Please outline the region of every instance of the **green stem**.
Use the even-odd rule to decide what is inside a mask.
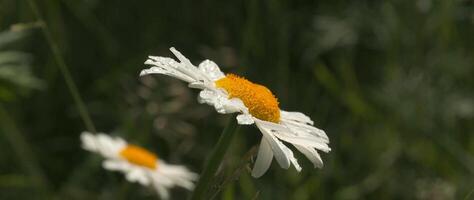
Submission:
[[[231,118],[226,127],[223,131],[213,151],[208,159],[206,163],[203,171],[200,176],[200,178],[194,191],[191,197],[192,200],[198,200],[203,199],[203,196],[208,189],[212,179],[215,174],[217,169],[222,161],[225,154],[230,145],[232,139],[236,132],[238,132],[239,126],[236,121],[235,117],[231,117]]]
[[[83,101],[82,100],[77,88],[74,82],[70,72],[65,63],[58,45],[56,44],[54,40],[47,24],[38,8],[37,4],[36,4],[35,0],[28,0],[29,3],[34,13],[37,18],[41,23],[41,28],[50,47],[54,57],[56,61],[60,71],[64,78],[67,86],[72,96],[81,118],[85,125],[87,130],[95,133],[96,131],[95,127],[87,110]]]
[[[220,191],[224,188],[230,183],[234,180],[238,180],[237,179],[246,168],[247,165],[252,157],[256,157],[255,156],[257,153],[258,147],[259,146],[255,145],[243,156],[239,165],[226,179],[222,182],[214,193],[209,199],[212,200],[216,198]]]

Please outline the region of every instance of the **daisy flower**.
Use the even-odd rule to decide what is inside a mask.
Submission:
[[[191,190],[195,187],[193,181],[197,180],[198,175],[190,171],[183,166],[169,164],[159,158],[154,154],[140,147],[128,143],[121,138],[108,136],[108,135],[101,133],[95,135],[88,132],[83,132],[81,135],[82,147],[86,150],[102,155],[106,159],[102,164],[104,168],[113,171],[118,171],[122,172],[126,175],[126,179],[131,182],[136,182],[146,186],[153,186],[156,190],[159,196],[163,199],[169,199],[169,187],[178,186]]]
[[[327,152],[331,150],[328,145],[329,140],[324,131],[313,126],[313,121],[307,116],[299,112],[289,112],[280,109],[278,100],[269,89],[264,86],[254,83],[242,77],[232,74],[225,75],[213,61],[207,60],[200,63],[198,67],[194,66],[191,62],[172,46],[171,52],[177,57],[179,61],[166,57],[150,56],[144,64],[152,66],[148,69],[141,70],[140,76],[151,74],[162,74],[177,78],[188,83],[189,87],[201,90],[198,97],[198,101],[213,106],[217,112],[224,114],[233,113],[240,113],[236,116],[238,124],[247,125],[255,124],[261,132],[263,136],[261,140],[256,161],[252,170],[252,177],[260,177],[267,171],[274,157],[278,163],[282,168],[287,169],[293,164],[297,171],[302,171],[291,149],[286,146],[282,141],[292,144],[296,149],[302,153],[313,163],[315,167],[322,168],[323,162],[317,150]]]

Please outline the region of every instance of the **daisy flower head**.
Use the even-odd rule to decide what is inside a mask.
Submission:
[[[118,137],[112,137],[103,133],[94,134],[87,132],[81,133],[82,148],[86,150],[99,154],[105,158],[102,164],[104,168],[113,171],[119,171],[124,173],[128,181],[132,182],[136,182],[146,186],[152,186],[157,192],[162,199],[169,199],[169,190],[171,187],[178,186],[191,190],[194,188],[194,181],[198,179],[198,175],[190,171],[183,166],[169,164],[159,158],[154,154],[138,146],[133,145]]]
[[[278,100],[269,89],[264,86],[254,83],[242,77],[232,74],[225,75],[213,61],[207,60],[202,62],[196,67],[185,57],[173,47],[169,49],[178,59],[178,61],[168,57],[150,56],[144,64],[152,66],[150,68],[142,70],[140,76],[151,74],[162,74],[177,78],[188,83],[189,87],[201,90],[198,97],[198,101],[213,106],[217,112],[224,114],[233,113],[239,113],[236,118],[238,123],[244,125],[249,125],[254,124],[261,132],[263,136],[261,140],[256,161],[252,170],[252,177],[260,177],[267,171],[274,157],[278,163],[282,168],[287,169],[293,164],[297,171],[302,171],[291,149],[286,146],[283,142],[289,143],[302,153],[313,163],[315,167],[322,168],[323,162],[317,150],[327,152],[331,150],[328,145],[329,139],[324,131],[313,126],[313,121],[307,116],[299,112],[289,112],[280,109]]]

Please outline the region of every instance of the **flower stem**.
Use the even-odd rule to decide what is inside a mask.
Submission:
[[[53,54],[54,58],[58,65],[59,69],[65,80],[67,88],[68,88],[72,96],[80,116],[85,125],[87,130],[94,133],[97,132],[94,125],[83,101],[80,95],[77,87],[73,80],[70,72],[63,58],[59,47],[53,38],[49,28],[35,1],[36,0],[28,0],[33,12],[36,17],[41,23],[41,28],[46,39],[50,47]]]
[[[212,179],[217,169],[222,161],[225,154],[230,145],[233,136],[238,130],[240,126],[236,123],[235,117],[231,117],[226,127],[223,131],[213,151],[206,162],[204,169],[200,176],[200,178],[194,191],[191,197],[192,200],[198,200],[203,199],[203,196],[208,189]]]

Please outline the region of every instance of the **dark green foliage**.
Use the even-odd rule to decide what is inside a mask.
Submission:
[[[467,0],[334,1],[267,0],[225,2],[221,1],[36,1],[69,69],[95,125],[98,130],[123,137],[133,143],[146,147],[172,163],[183,164],[200,173],[206,157],[215,145],[228,116],[219,115],[210,107],[196,103],[196,92],[177,80],[162,76],[137,77],[148,55],[172,56],[168,49],[173,45],[196,64],[205,59],[215,60],[224,71],[239,74],[255,82],[268,86],[278,97],[282,109],[306,113],[329,135],[332,152],[322,155],[325,165],[323,169],[313,169],[311,164],[301,153],[294,151],[303,169],[299,174],[292,168],[283,171],[275,162],[262,178],[252,179],[248,170],[253,164],[252,156],[261,136],[255,126],[242,127],[234,140],[211,190],[217,199],[474,199],[474,168],[474,2]],[[122,175],[102,169],[99,157],[80,149],[79,133],[86,129],[41,29],[41,25],[26,0],[2,0],[0,7],[0,199],[56,198],[61,199],[155,199],[154,191],[127,182]],[[172,195],[177,199],[185,198],[189,193],[177,188]]]

